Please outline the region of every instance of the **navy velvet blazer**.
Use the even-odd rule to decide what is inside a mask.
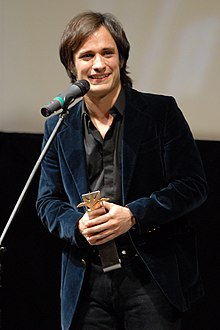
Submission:
[[[124,120],[124,128],[122,146],[122,183],[123,205],[127,205],[137,220],[136,229],[131,229],[129,233],[131,240],[140,256],[169,301],[181,311],[187,310],[193,301],[201,295],[201,291],[196,252],[196,242],[194,232],[186,222],[185,215],[202,204],[207,196],[206,180],[200,157],[189,127],[175,101],[172,97],[144,93],[128,88],[126,92],[126,102]],[[67,242],[62,257],[61,302],[61,315],[62,329],[69,329],[80,293],[84,278],[88,248],[86,242],[77,240],[76,229],[76,223],[81,218],[85,211],[76,207],[81,201],[81,195],[89,191],[89,187],[85,156],[81,115],[81,101],[71,108],[42,163],[42,167],[37,204],[38,213],[42,221],[49,231]],[[45,125],[44,144],[46,142],[58,120],[58,114],[47,120]]]

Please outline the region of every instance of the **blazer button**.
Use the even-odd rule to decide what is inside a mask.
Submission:
[[[82,264],[85,265],[86,265],[86,261],[83,259],[81,259]]]

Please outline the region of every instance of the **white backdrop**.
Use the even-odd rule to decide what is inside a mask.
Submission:
[[[135,88],[143,91],[171,95],[175,96],[197,139],[220,140],[220,0],[214,0],[113,0],[109,1],[87,0],[76,1],[70,0],[0,0],[0,131],[7,132],[28,132],[39,133],[43,132],[45,118],[40,114],[40,108],[69,86],[69,80],[64,69],[59,61],[58,47],[60,38],[66,24],[72,16],[84,10],[95,10],[103,12],[111,12],[119,18],[126,32],[131,45],[131,51],[128,63]]]

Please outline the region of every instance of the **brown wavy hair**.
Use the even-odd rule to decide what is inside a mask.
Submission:
[[[102,14],[98,12],[87,11],[80,14],[71,19],[67,25],[65,29],[61,38],[59,53],[60,51],[60,59],[65,68],[70,79],[73,84],[77,80],[74,62],[74,52],[76,52],[84,41],[92,34],[102,26],[103,26],[109,31],[115,42],[117,46],[119,54],[119,61],[124,63],[120,71],[120,75],[122,86],[128,86],[132,87],[132,80],[129,76],[127,69],[127,61],[129,56],[130,46],[125,33],[121,25],[114,15],[107,13]]]

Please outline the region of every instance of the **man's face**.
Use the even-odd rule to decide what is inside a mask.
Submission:
[[[97,97],[103,97],[109,94],[110,95],[120,90],[121,85],[120,76],[120,66],[119,55],[118,51],[117,46],[113,38],[109,32],[106,28],[102,26],[91,35],[86,40],[82,45],[77,51],[74,56],[74,60],[76,72],[77,80],[85,79],[89,81],[90,85],[90,90],[87,95]]]

